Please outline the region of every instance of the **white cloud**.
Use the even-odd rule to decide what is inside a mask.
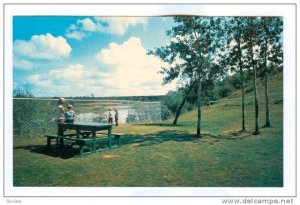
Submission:
[[[89,31],[93,32],[97,30],[98,25],[93,21],[89,18],[85,18],[87,19],[80,20],[79,19],[77,23],[83,30],[87,31]]]
[[[14,41],[13,46],[13,67],[19,69],[30,69],[38,67],[42,61],[46,62],[68,58],[72,49],[70,45],[67,43],[66,39],[60,36],[55,37],[49,33],[45,35],[33,35],[29,41],[22,40],[18,40]]]
[[[117,35],[123,35],[127,32],[129,28],[140,24],[142,25],[146,25],[148,21],[147,22],[147,18],[143,17],[96,17],[92,19],[90,18],[86,18],[82,20],[78,20],[75,25],[73,24],[67,29],[66,33],[66,37],[73,39],[80,40],[81,40],[88,35],[85,35],[91,32],[106,33]]]
[[[49,32],[45,35],[33,35],[29,41],[19,40],[15,41],[13,46],[14,54],[18,56],[27,58],[36,59],[48,59],[46,60],[55,59],[67,58],[72,50],[71,46],[67,43],[66,39],[60,36],[56,37],[52,36]]]
[[[77,28],[78,27],[74,24],[72,24],[69,26],[69,30],[76,30]]]
[[[52,86],[52,82],[51,79],[47,78],[45,77],[47,76],[43,76],[38,74],[34,74],[27,77],[28,82],[36,86],[37,87],[50,88]]]
[[[66,33],[66,37],[68,37],[70,39],[82,40],[86,35],[84,32],[80,31],[70,31],[72,32],[68,32]]]
[[[99,73],[96,72],[94,68],[88,68],[81,64],[74,64],[62,67],[49,70],[43,73],[33,74],[27,77],[26,80],[29,83],[34,86],[34,95],[37,96],[85,96],[94,93],[99,96],[105,94],[105,85],[103,85],[102,80],[103,76]]]
[[[147,25],[147,19],[144,17],[95,17],[95,19],[99,26],[99,31],[114,34],[121,35],[125,34],[129,27],[131,26],[135,26],[139,24],[145,25],[146,23]],[[102,24],[106,24],[106,26],[102,26]]]
[[[160,67],[166,66],[166,64],[156,57],[147,55],[147,51],[142,45],[139,38],[132,37],[126,41],[122,44],[111,43],[108,48],[103,49],[96,54],[96,59],[100,62],[112,68],[113,72],[110,77],[104,80],[106,85],[114,86],[116,95],[157,95],[164,94],[171,89],[175,89],[175,83],[162,87],[161,85],[163,76],[157,72],[162,68]]]
[[[110,43],[108,48],[102,49],[96,56],[99,61],[103,61],[105,64],[110,65],[121,65],[136,64],[136,63],[139,59],[143,58],[144,61],[145,56],[147,60],[151,58],[151,56],[148,56],[147,57],[145,48],[142,47],[140,39],[135,37],[131,37],[131,38],[120,45],[115,43]]]
[[[69,65],[68,67],[61,69],[54,69],[49,71],[49,78],[60,81],[67,82],[65,83],[72,82],[78,82],[82,80],[84,73],[83,65],[79,64],[74,64],[76,65]]]
[[[15,55],[13,58],[13,64],[14,68],[20,68],[18,69],[28,70],[34,68],[35,66],[33,62],[29,60],[20,58],[19,57]]]
[[[74,64],[61,67],[59,66],[50,70],[42,70],[37,73],[31,75],[26,78],[27,82],[34,87],[34,94],[37,96],[86,96],[93,93],[97,96],[120,96],[143,95],[161,95],[166,94],[170,89],[175,89],[176,83],[164,86],[161,86],[163,76],[157,72],[166,64],[156,57],[147,55],[146,50],[141,43],[140,38],[132,37],[121,44],[112,43],[106,48],[99,51],[95,56],[95,64],[100,65],[102,68],[88,66],[81,64]],[[106,72],[103,72],[104,66],[105,68]]]

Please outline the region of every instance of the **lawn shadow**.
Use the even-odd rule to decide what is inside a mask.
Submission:
[[[239,131],[234,131],[227,133],[226,132],[223,136],[227,139],[236,140],[240,140],[245,139],[250,137],[254,137],[256,135],[253,135],[253,132],[245,130],[246,131],[241,131],[241,130]]]
[[[206,143],[212,145],[222,140],[241,140],[253,136],[250,132],[233,132],[226,134],[222,135],[209,133],[203,133],[200,137],[195,134],[190,134],[189,132],[181,130],[166,130],[162,131],[141,135],[135,134],[137,135],[124,135],[122,138],[122,145],[133,145],[142,147],[145,146],[150,146],[159,144],[170,141],[177,142],[183,142]],[[79,155],[79,150],[76,146],[74,147],[67,146],[61,147],[58,145],[51,145],[51,148],[49,148],[45,145],[34,145],[30,145],[15,146],[14,149],[22,149],[27,150],[31,152],[45,155],[57,158],[66,159],[72,158]],[[163,127],[166,124],[162,124]]]
[[[137,146],[149,146],[158,144],[170,141],[177,142],[188,142],[203,143],[201,142],[212,144],[218,142],[222,140],[242,140],[253,135],[249,132],[234,132],[222,135],[218,134],[205,133],[200,135],[200,137],[195,134],[190,134],[190,133],[186,131],[174,130],[164,130],[166,131],[161,131],[153,133],[142,135],[125,135],[122,140],[122,144],[125,145],[134,144]]]
[[[143,124],[136,124],[138,125],[147,126],[162,127],[180,127],[185,126],[187,125],[181,124],[175,124],[175,125],[171,123],[147,123]]]
[[[195,135],[191,134],[186,131],[174,130],[164,130],[166,131],[161,131],[153,133],[142,135],[130,135],[125,136],[122,140],[122,144],[124,145],[135,144],[138,146],[149,146],[158,144],[170,141],[177,142],[185,142],[197,140],[200,138]]]
[[[250,137],[253,136],[251,132],[245,131],[234,131],[229,133],[228,133],[220,135],[221,134],[214,134],[210,133],[202,134],[201,136],[201,140],[199,141],[208,142],[209,144],[213,144],[214,142],[218,142],[222,140],[234,140],[232,141],[242,140]]]
[[[22,149],[27,150],[31,152],[45,155],[57,158],[67,159],[72,158],[78,155],[79,155],[79,149],[78,149],[71,147],[62,147],[54,145],[53,144],[51,148],[47,148],[47,146],[45,145],[24,145],[20,146],[14,147],[14,149]]]

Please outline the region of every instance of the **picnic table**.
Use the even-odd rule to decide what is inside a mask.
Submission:
[[[49,134],[45,135],[47,138],[47,147],[50,148],[51,146],[51,139],[55,139],[59,142],[60,146],[64,146],[64,141],[68,140],[73,142],[74,145],[79,145],[80,151],[80,155],[87,154],[84,151],[84,147],[89,146],[92,151],[90,152],[94,153],[98,151],[102,151],[104,149],[97,149],[96,146],[100,142],[107,139],[107,149],[111,149],[116,147],[112,147],[112,142],[113,138],[116,138],[118,142],[118,146],[117,147],[121,146],[121,141],[120,136],[121,138],[122,133],[112,133],[112,124],[87,122],[86,123],[80,122],[72,122],[70,123],[59,123],[58,125],[59,131],[57,135]],[[75,130],[77,134],[64,134],[65,130]],[[105,137],[97,137],[97,134],[105,134]]]

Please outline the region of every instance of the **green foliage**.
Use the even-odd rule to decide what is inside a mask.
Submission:
[[[34,96],[29,90],[21,88],[17,88],[13,90],[13,96],[17,98],[33,98]]]
[[[172,91],[168,92],[166,96],[163,98],[161,102],[162,106],[162,119],[165,120],[175,116],[176,113],[178,108],[182,101],[185,94],[184,91],[180,90],[176,90],[178,91]],[[181,111],[181,113],[192,110],[193,109],[193,105],[190,103],[188,102],[187,101]]]
[[[229,95],[232,91],[233,90],[231,85],[227,82],[225,82],[220,85],[222,86],[218,86],[217,89],[217,93],[219,97],[219,98],[223,98],[229,96]]]
[[[30,137],[40,135],[47,133],[55,133],[56,129],[55,119],[56,109],[55,111],[56,106],[53,101],[43,101],[31,99],[25,100],[14,99],[13,104],[13,133],[15,137]]]
[[[171,118],[175,116],[174,115],[170,109],[168,107],[166,102],[163,102],[161,106],[162,112],[162,120],[166,120]]]
[[[224,39],[221,31],[222,31],[225,26],[224,18],[215,17],[183,16],[175,16],[174,20],[176,25],[165,33],[172,39],[166,46],[162,46],[148,52],[148,54],[157,56],[164,62],[168,63],[168,66],[161,68],[161,72],[164,76],[163,84],[167,84],[176,79],[181,83],[188,82],[188,84],[192,84],[196,82],[195,86],[197,86],[197,104],[199,112],[198,115],[197,132],[200,137],[201,121],[201,105],[210,99],[205,94],[209,91],[204,88],[207,81],[212,81],[225,74],[223,66],[215,65],[217,54],[220,50],[220,47],[224,45]]]
[[[136,102],[136,103],[132,105],[132,106],[128,111],[127,123],[148,122],[150,122],[154,120],[160,120],[161,118],[161,104],[159,103],[148,103]]]
[[[235,75],[229,76],[227,77],[228,81],[228,83],[236,89],[241,89],[241,84],[242,86],[240,75],[238,74],[233,74]]]

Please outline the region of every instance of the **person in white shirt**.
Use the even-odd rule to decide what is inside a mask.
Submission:
[[[63,122],[64,124],[65,116],[64,103],[66,102],[65,98],[59,98],[58,102],[57,113],[57,124],[58,130],[57,135],[63,135],[64,130],[63,129],[61,125]],[[57,138],[56,144],[58,144],[58,140]]]
[[[58,101],[57,114],[57,123],[63,123],[65,119],[65,115],[64,104],[66,100],[64,98],[60,98]]]

